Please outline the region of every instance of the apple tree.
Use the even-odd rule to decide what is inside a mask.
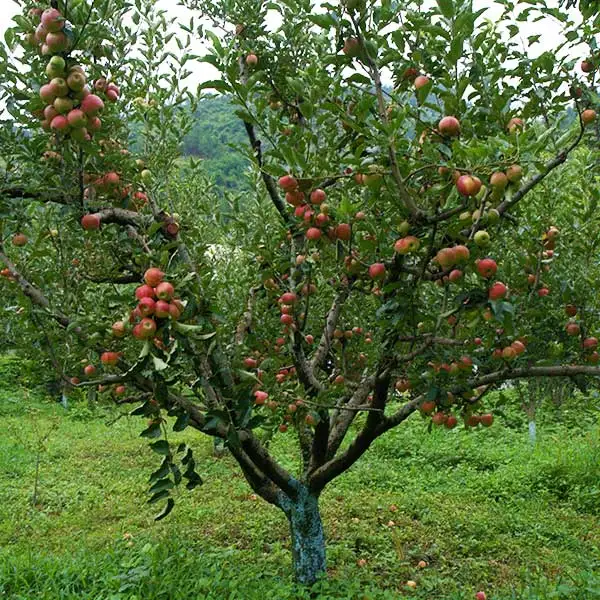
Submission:
[[[60,376],[74,388],[91,389],[120,404],[137,403],[133,413],[148,420],[142,433],[163,461],[152,477],[151,502],[166,501],[161,519],[174,507],[170,490],[184,480],[190,490],[201,483],[190,447],[170,447],[165,428],[192,428],[225,443],[254,492],[285,513],[290,525],[294,571],[299,582],[311,583],[326,570],[325,539],[319,509],[320,492],[364,455],[374,441],[415,415],[431,427],[490,427],[494,419],[485,395],[508,381],[567,378],[593,386],[599,377],[595,253],[597,223],[597,164],[587,145],[595,145],[597,23],[533,0],[521,8],[504,1],[476,11],[468,0],[440,0],[434,3],[353,0],[316,6],[308,1],[182,0],[192,16],[177,23],[152,0],[65,0],[48,5],[26,0],[2,47],[2,95],[9,116],[1,131],[4,175],[0,186],[2,287],[19,299],[22,337],[43,347]],[[247,192],[216,191],[196,160],[179,161],[179,150],[198,98],[184,82],[204,62],[219,75],[200,86],[230,97],[247,132]],[[556,21],[563,28],[554,48],[541,47],[539,34],[522,39],[526,25],[541,19]],[[298,450],[298,469],[283,465],[270,450],[270,439],[287,435]],[[210,48],[202,57],[191,46],[197,36]],[[576,177],[560,178],[574,160]]]

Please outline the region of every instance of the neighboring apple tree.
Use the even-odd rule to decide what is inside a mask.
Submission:
[[[149,0],[67,0],[47,6],[27,0],[1,48],[2,94],[10,118],[1,129],[4,176],[0,187],[2,287],[22,303],[13,316],[23,332],[23,344],[40,344],[61,377],[73,387],[97,390],[99,397],[138,405],[132,413],[148,419],[142,434],[164,460],[152,477],[150,502],[167,501],[160,519],[174,507],[170,489],[184,480],[190,489],[201,483],[190,448],[169,446],[165,427],[191,428],[224,441],[255,493],[283,511],[290,522],[295,576],[309,584],[325,571],[325,543],[318,503],[323,487],[352,466],[376,439],[417,413],[432,427],[490,427],[494,419],[485,395],[506,381],[567,376],[583,387],[599,378],[597,275],[597,130],[595,124],[596,23],[574,23],[566,14],[533,0],[517,11],[509,1],[496,4],[493,21],[463,0],[438,0],[437,4],[350,1],[314,6],[309,2],[183,1],[195,17],[175,24]],[[222,75],[202,85],[231,97],[247,134],[248,191],[233,195],[213,188],[196,161],[179,162],[179,148],[199,99],[184,84],[201,59]],[[518,24],[541,18],[562,22],[564,37],[552,50],[539,45],[540,34],[524,38]],[[268,450],[273,435],[286,435],[298,446],[300,472],[290,473]],[[195,56],[189,44],[198,35],[211,47],[206,57]],[[590,50],[574,61],[574,48]]]

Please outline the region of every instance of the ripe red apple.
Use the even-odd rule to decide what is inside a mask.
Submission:
[[[280,299],[283,304],[287,304],[289,305],[295,303],[297,300],[297,296],[295,293],[291,292],[285,292],[280,298]]]
[[[142,339],[147,339],[151,338],[155,335],[157,327],[156,322],[152,318],[146,317],[141,320],[139,324],[140,335]]]
[[[446,422],[447,418],[447,416],[442,412],[436,412],[432,417],[432,423],[437,426],[441,426],[442,425]]]
[[[598,344],[598,339],[595,337],[589,337],[585,338],[582,344],[584,349],[587,350],[594,350],[597,348]]]
[[[489,413],[485,413],[487,414],[482,414],[480,417],[480,423],[485,427],[489,427],[493,424],[493,420],[494,420],[493,414]]]
[[[100,217],[96,214],[85,214],[81,219],[81,224],[84,230],[99,230],[101,223]]]
[[[321,230],[315,227],[310,227],[306,232],[306,238],[312,241],[316,241],[320,239],[322,234]]]
[[[58,116],[54,117],[50,124],[51,128],[57,131],[67,131],[69,128],[69,124],[68,119],[64,116],[59,114]]]
[[[87,123],[87,128],[91,131],[99,131],[101,128],[102,123],[100,119],[97,117],[89,117]]]
[[[50,53],[57,54],[63,52],[67,50],[69,46],[69,40],[66,35],[62,32],[49,32],[46,37],[45,43],[50,51]]]
[[[22,233],[18,233],[14,235],[12,239],[12,243],[14,246],[21,247],[27,244],[28,240],[27,236]]]
[[[352,37],[346,39],[342,50],[347,56],[351,57],[355,57],[359,56],[361,52],[360,44],[359,39]]]
[[[496,282],[490,287],[488,295],[490,300],[495,301],[504,298],[508,292],[508,288],[504,283],[500,282]]]
[[[523,173],[523,171],[520,165],[514,164],[507,168],[506,172],[506,176],[509,182],[513,183],[521,180]]]
[[[490,178],[490,183],[491,187],[495,189],[502,190],[508,185],[508,179],[505,173],[498,171],[492,174]]]
[[[135,291],[135,295],[138,300],[142,300],[144,298],[155,298],[154,288],[146,284],[137,287]]]
[[[111,327],[113,336],[118,337],[122,337],[125,335],[126,329],[125,323],[122,321],[118,321],[114,323],[113,322],[112,329]]]
[[[155,294],[158,299],[166,301],[170,300],[173,296],[175,291],[173,285],[167,282],[161,282],[155,289]]]
[[[523,342],[519,340],[514,340],[516,341],[512,342],[511,346],[515,351],[517,355],[519,355],[525,352],[526,348]]]
[[[453,429],[457,424],[457,418],[453,415],[449,415],[446,420],[444,424],[444,426],[448,429]]]
[[[157,318],[168,318],[170,315],[170,304],[163,300],[158,300],[155,305],[154,313]]]
[[[485,278],[490,278],[494,276],[497,270],[497,264],[493,259],[489,258],[485,258],[478,261],[476,267],[479,275]]]
[[[566,314],[570,317],[572,317],[576,316],[578,310],[576,306],[572,304],[570,304],[565,306],[565,310]]]
[[[155,309],[155,300],[150,297],[143,297],[140,301],[137,308],[139,309],[140,314],[144,317],[150,316],[154,313]]]
[[[258,63],[258,58],[256,54],[251,53],[246,56],[245,61],[246,65],[251,68],[257,67]]]
[[[89,94],[82,100],[80,108],[86,115],[91,116],[95,116],[104,108],[104,104],[102,100],[97,95],[93,94]]]
[[[269,397],[268,393],[261,390],[258,390],[254,392],[255,402],[255,404],[259,405],[263,405]]]
[[[587,125],[594,122],[596,118],[596,114],[595,110],[591,109],[585,109],[581,114],[581,119],[584,124]]]
[[[87,118],[84,112],[79,109],[73,109],[68,113],[67,118],[69,125],[74,128],[82,128],[86,126],[87,122]]]
[[[481,181],[479,178],[469,175],[461,175],[456,182],[456,186],[458,191],[461,195],[469,197],[476,196],[479,192],[481,188]]]
[[[478,591],[475,595],[475,600],[486,600],[486,596],[485,592],[482,591]]]
[[[384,263],[375,263],[370,266],[368,271],[370,279],[382,279],[385,275],[386,269]]]
[[[246,367],[249,368],[256,368],[258,364],[256,359],[255,359],[251,357],[246,357],[243,362]]]
[[[336,237],[340,240],[345,241],[349,241],[351,237],[352,230],[350,225],[346,223],[341,223],[336,227],[335,232]]]
[[[580,334],[580,327],[578,323],[574,322],[569,322],[565,327],[565,328],[567,335],[572,336],[576,336]]]
[[[302,191],[289,191],[285,193],[285,198],[288,203],[295,207],[301,206],[304,201],[305,195]]]
[[[119,358],[119,354],[115,352],[105,352],[101,354],[100,359],[103,365],[111,366],[115,366],[118,362]]]
[[[70,379],[70,383],[74,386],[79,385],[81,381],[80,380],[78,377],[73,377]]]
[[[420,246],[420,241],[417,237],[413,236],[406,236],[396,241],[394,247],[395,252],[399,254],[404,255],[412,253],[417,252]]]
[[[319,188],[318,188],[314,190],[313,190],[310,195],[310,203],[315,204],[319,205],[325,202],[327,196],[324,190]]]
[[[550,294],[550,290],[546,287],[541,287],[537,292],[538,296],[541,297],[545,297],[549,295]]]
[[[450,137],[455,137],[459,135],[461,130],[460,123],[456,117],[452,116],[446,116],[439,121],[438,128],[439,131],[442,135]]]
[[[286,191],[292,191],[296,190],[298,186],[298,182],[293,176],[289,175],[283,175],[278,181],[279,186]]]
[[[461,280],[463,276],[463,272],[459,269],[455,269],[450,272],[450,273],[448,277],[449,281],[455,283]]]
[[[595,67],[592,61],[588,59],[581,61],[580,67],[583,73],[590,73],[594,71]]]
[[[163,280],[164,274],[159,268],[152,267],[147,270],[144,275],[144,280],[146,284],[154,288],[158,286]]]
[[[422,75],[418,75],[414,80],[414,87],[418,90],[426,86],[430,83],[430,79],[426,76]]]
[[[314,343],[314,336],[310,334],[307,334],[305,337],[306,342],[311,345]]]
[[[457,258],[455,248],[441,248],[436,255],[435,259],[442,268],[446,269],[452,266],[457,262]]]
[[[522,131],[524,126],[524,122],[521,118],[515,117],[510,119],[507,125],[507,128],[510,134],[511,133],[518,131],[516,130],[520,130]]]
[[[84,374],[89,377],[90,377],[96,373],[96,368],[94,365],[90,364],[89,364],[85,366],[84,370]]]
[[[41,25],[49,32],[57,32],[61,31],[64,27],[65,20],[61,13],[55,8],[49,8],[44,10],[41,16]]]

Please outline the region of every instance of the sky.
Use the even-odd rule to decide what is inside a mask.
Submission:
[[[519,23],[521,30],[521,37],[525,40],[528,36],[542,33],[539,43],[535,44],[530,50],[531,55],[535,56],[555,46],[560,35],[560,26],[555,20],[548,18],[536,23]],[[205,63],[196,63],[193,75],[186,79],[186,84],[194,90],[199,82],[217,78],[218,74],[214,68]],[[12,17],[21,10],[14,0],[0,0],[1,7],[0,16],[0,39],[3,39],[4,32],[10,25]],[[167,11],[169,16],[178,17],[184,22],[189,22],[190,11],[185,8],[176,6],[174,0],[159,0],[159,6]],[[494,21],[501,12],[501,8],[491,0],[474,0],[474,9],[487,8],[486,17]],[[198,54],[204,54],[203,44],[199,41],[193,50]],[[573,19],[577,19],[580,13],[575,9],[569,9]],[[552,7],[558,5],[558,0],[547,0],[547,4]],[[177,45],[172,48],[177,51]]]

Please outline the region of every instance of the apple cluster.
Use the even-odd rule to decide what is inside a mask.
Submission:
[[[154,338],[158,330],[170,319],[177,320],[183,312],[185,307],[181,300],[175,297],[175,289],[172,284],[164,280],[164,274],[159,268],[153,267],[145,271],[144,278],[145,283],[135,290],[135,296],[138,300],[138,304],[135,309],[130,312],[129,325],[133,325],[131,332],[134,338],[141,340],[146,340]],[[117,321],[112,326],[112,332],[115,337],[124,337],[129,329],[125,321]]]
[[[328,239],[347,241],[351,240],[352,230],[351,225],[347,223],[341,223],[334,227],[330,225],[329,207],[326,203],[327,195],[322,188],[314,188],[309,195],[309,203],[306,202],[306,193],[300,189],[299,181],[291,175],[284,175],[279,180],[279,185],[285,192],[285,200],[294,207],[294,216],[301,220],[306,229],[305,235],[308,240],[316,242],[321,239],[324,229]]]
[[[46,10],[32,9],[31,16],[39,21],[34,37],[37,43],[41,45],[42,54],[51,56],[46,68],[46,74],[50,80],[40,87],[39,96],[45,107],[35,113],[41,118],[41,127],[45,130],[63,134],[78,142],[89,141],[93,132],[100,130],[102,125],[98,115],[105,106],[101,98],[90,91],[84,70],[81,66],[64,57],[69,49],[72,33],[66,26],[66,22],[62,14],[55,7]]]

